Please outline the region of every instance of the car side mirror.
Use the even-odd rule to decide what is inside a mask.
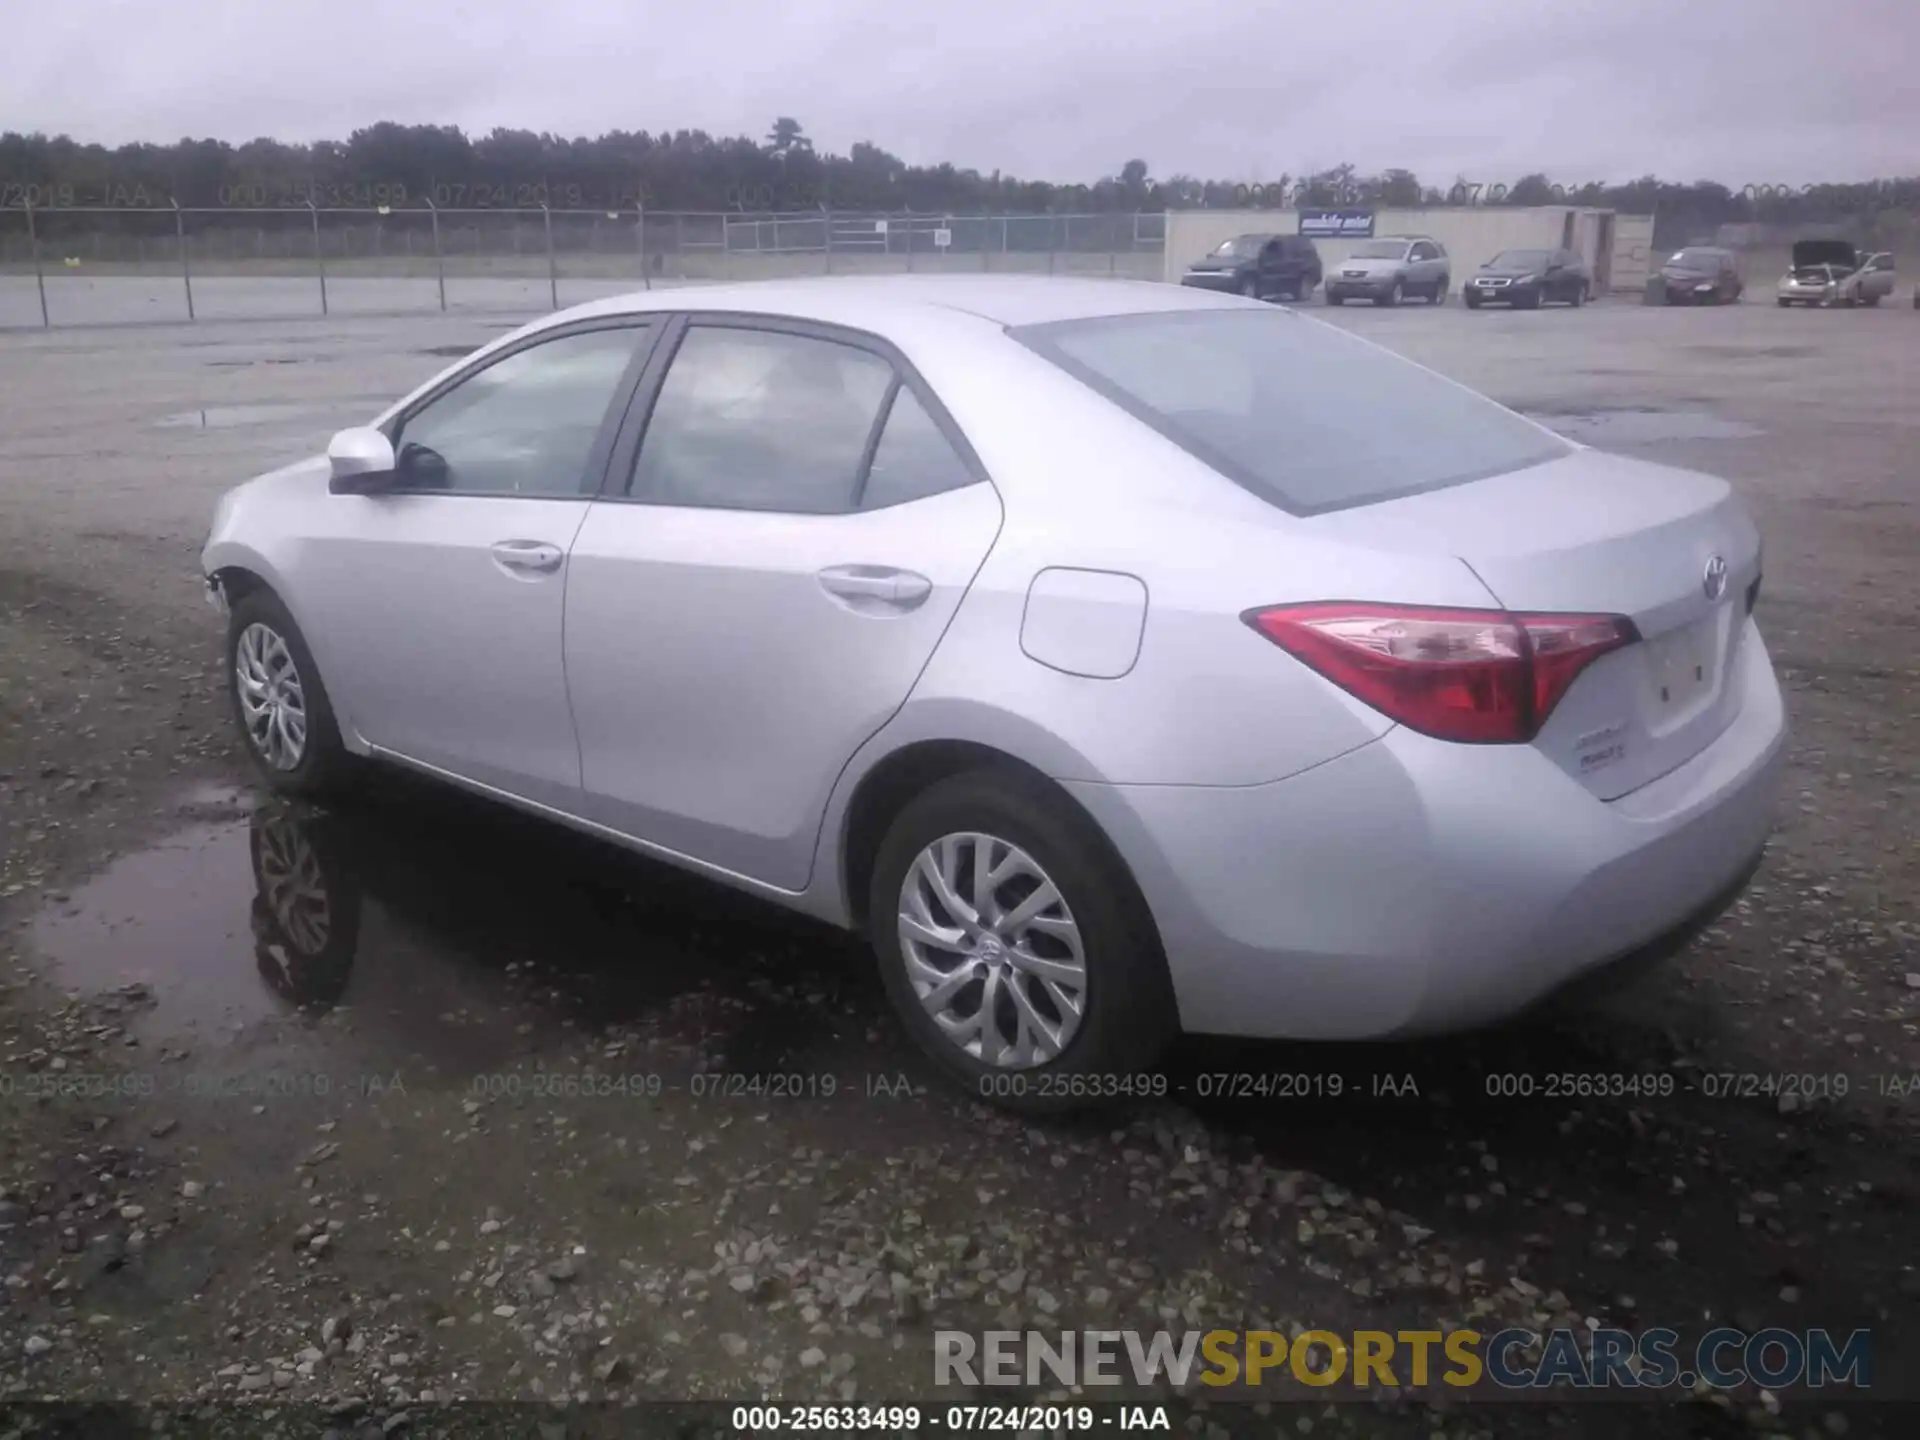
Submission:
[[[354,427],[340,431],[333,436],[327,448],[330,476],[329,491],[336,494],[375,494],[392,487],[395,481],[396,460],[391,442],[383,432],[374,427]]]

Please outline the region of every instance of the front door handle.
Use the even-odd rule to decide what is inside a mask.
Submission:
[[[887,566],[852,564],[832,567],[818,573],[818,582],[835,599],[862,613],[906,613],[920,606],[932,592],[932,581],[918,573]]]
[[[510,572],[520,576],[549,573],[558,569],[564,558],[564,552],[556,545],[530,540],[507,540],[495,544],[490,548],[494,561]]]

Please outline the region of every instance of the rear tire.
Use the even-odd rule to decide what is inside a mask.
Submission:
[[[284,795],[311,798],[335,792],[350,774],[353,758],[343,744],[325,687],[304,636],[277,595],[263,587],[247,594],[231,607],[225,653],[229,694],[234,718],[250,760],[270,788]]]
[[[1585,303],[1586,295],[1586,289],[1584,283],[1572,292],[1569,298],[1569,305],[1574,308],[1579,308]]]
[[[942,1072],[986,1102],[1030,1114],[1056,1113],[1123,1098],[1108,1079],[1149,1072],[1177,1029],[1176,1011],[1155,927],[1127,871],[1086,816],[1017,771],[986,768],[940,781],[908,803],[890,825],[876,857],[868,908],[870,936],[889,996],[915,1042]],[[1056,896],[1024,924],[1010,921],[1048,884]],[[983,844],[989,865],[1005,877],[974,880]],[[903,915],[916,917],[921,939],[903,935]],[[996,922],[982,926],[978,918],[996,912]],[[940,899],[940,878],[953,904]]]

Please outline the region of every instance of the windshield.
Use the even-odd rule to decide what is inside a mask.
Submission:
[[[1524,468],[1570,453],[1568,444],[1476,393],[1330,325],[1290,315],[1208,311],[1134,315],[1019,327],[1009,333],[1227,477],[1293,514],[1311,514],[1355,506]]]
[[[1210,258],[1249,258],[1257,256],[1267,237],[1256,235],[1242,235],[1224,242],[1210,254]]]
[[[1372,258],[1398,259],[1404,256],[1408,249],[1408,243],[1403,241],[1386,241],[1382,240],[1361,244],[1349,252],[1349,258],[1363,259]]]
[[[1498,253],[1490,263],[1488,267],[1513,268],[1542,268],[1549,262],[1552,252],[1544,250],[1509,250]]]

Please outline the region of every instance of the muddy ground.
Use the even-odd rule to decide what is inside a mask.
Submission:
[[[249,784],[222,708],[216,618],[201,602],[195,556],[216,494],[255,471],[311,451],[497,328],[477,319],[301,321],[0,337],[0,1397],[208,1402],[375,1433],[432,1427],[459,1400],[928,1399],[936,1328],[1365,1329],[1588,1325],[1873,1330],[1873,1393],[1920,1397],[1920,845],[1916,845],[1920,614],[1920,314],[1733,309],[1687,312],[1611,304],[1524,314],[1345,310],[1333,317],[1599,445],[1727,475],[1754,506],[1768,544],[1760,617],[1787,691],[1794,733],[1780,829],[1749,895],[1698,943],[1630,988],[1475,1036],[1393,1047],[1184,1043],[1159,1098],[1077,1122],[1022,1123],[935,1086],[895,1030],[865,952],[852,940],[629,856],[396,776],[330,814],[267,805]],[[1201,1423],[1287,1434],[1914,1433],[1911,1408],[1746,1389],[1727,1395],[1573,1406],[1366,1399],[1347,1386],[1263,1413],[1214,1405]],[[1221,1073],[1303,1076],[1307,1096],[1221,1099]],[[1567,1074],[1641,1092],[1581,1096]]]

